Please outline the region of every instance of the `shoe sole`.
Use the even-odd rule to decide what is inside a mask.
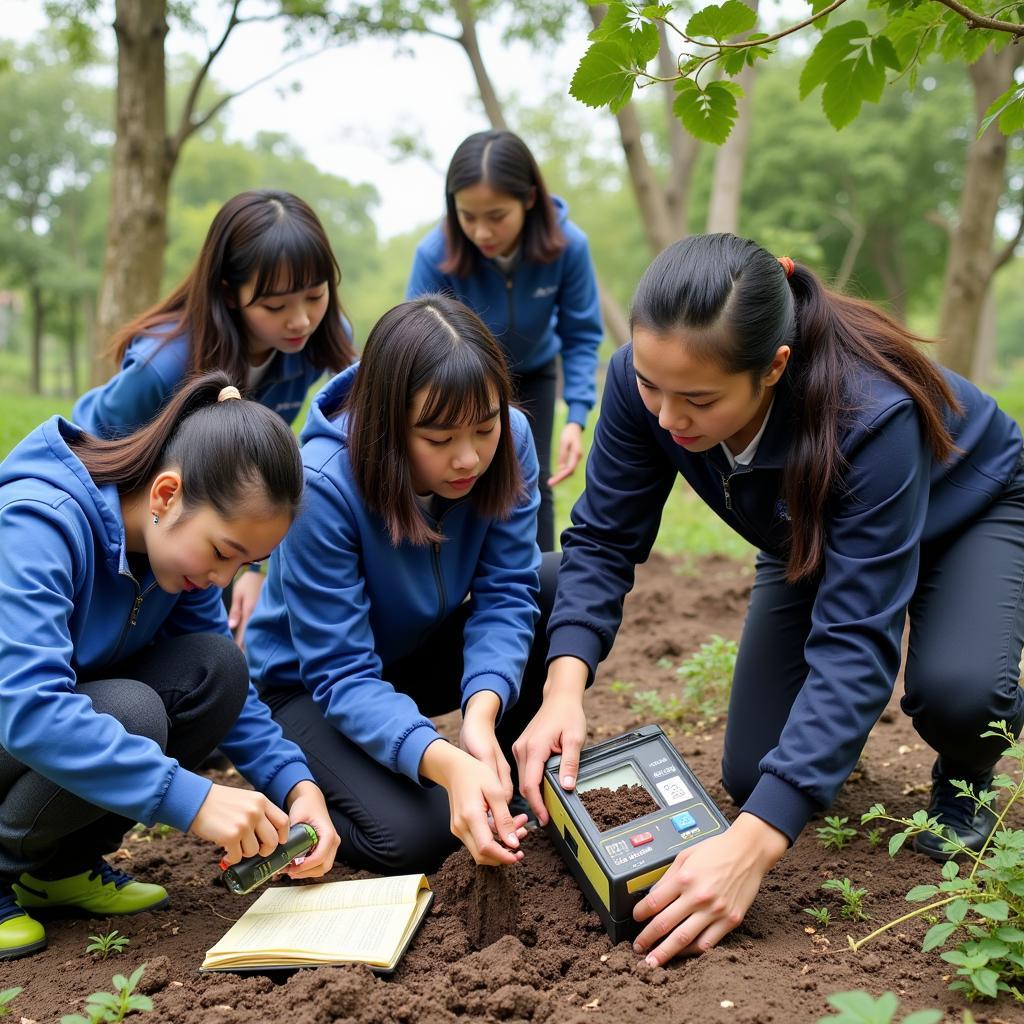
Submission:
[[[150,906],[130,911],[93,911],[83,908],[70,905],[62,905],[22,907],[34,917],[41,918],[94,918],[99,919],[111,917],[123,917],[136,915],[164,909],[170,905],[170,896]]]
[[[47,941],[45,938],[37,942],[14,948],[0,951],[0,961],[12,960],[33,954],[44,949],[47,945]]]

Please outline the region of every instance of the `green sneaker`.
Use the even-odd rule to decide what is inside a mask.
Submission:
[[[168,905],[170,899],[165,889],[159,885],[135,881],[130,875],[113,868],[101,857],[92,870],[58,880],[41,880],[25,872],[13,887],[21,908],[46,911],[71,909],[90,916],[130,915],[159,909]]]
[[[24,911],[17,903],[11,885],[0,881],[0,961],[26,956],[43,949],[46,945],[46,936],[43,926]]]

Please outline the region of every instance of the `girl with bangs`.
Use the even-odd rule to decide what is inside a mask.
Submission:
[[[274,410],[291,425],[303,405],[309,388],[326,370],[336,374],[355,359],[351,333],[336,293],[341,274],[323,227],[307,203],[287,191],[261,190],[242,193],[227,201],[214,218],[194,268],[175,292],[122,328],[108,350],[120,363],[120,369],[107,383],[82,395],[73,407],[72,420],[89,433],[106,438],[125,436],[154,418],[188,377],[219,369],[243,384],[248,397]],[[244,574],[233,588],[229,622],[240,639],[259,592],[262,576],[256,572]]]
[[[430,294],[388,311],[369,333],[361,363],[334,378],[315,399],[301,440],[306,486],[303,510],[286,541],[270,561],[266,588],[247,630],[247,652],[254,681],[286,735],[303,749],[325,795],[348,864],[378,872],[433,871],[461,840],[479,864],[514,864],[527,818],[516,810],[510,746],[540,706],[546,648],[543,620],[552,600],[557,557],[542,560],[536,544],[538,463],[526,417],[510,406],[511,382],[497,342],[477,316],[456,300]],[[430,717],[458,709],[463,713],[458,745],[444,741]]]

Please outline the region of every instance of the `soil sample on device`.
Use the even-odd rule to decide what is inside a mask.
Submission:
[[[452,900],[465,926],[468,939],[474,949],[481,950],[507,935],[517,935],[520,923],[520,872],[517,865],[498,867],[476,865],[466,850],[462,850],[448,859],[442,867],[440,886]]]
[[[643,785],[622,785],[613,790],[603,786],[579,792],[580,800],[598,829],[603,832],[627,824],[636,819],[659,809],[659,806]]]

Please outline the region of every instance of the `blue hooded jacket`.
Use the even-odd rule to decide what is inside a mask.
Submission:
[[[131,734],[113,717],[95,712],[88,696],[75,688],[78,676],[101,678],[103,670],[157,639],[205,631],[229,636],[220,588],[171,595],[158,588],[150,571],[137,580],[129,570],[119,496],[114,485],[97,486],[66,440],[79,434],[78,428],[55,416],[30,433],[0,465],[0,733],[0,744],[11,756],[72,793],[96,805],[148,825],[159,821],[187,831],[213,783],[181,766],[148,738]],[[287,741],[250,684],[247,703],[221,747],[249,781],[280,807],[294,784],[312,777],[300,749]]]
[[[538,465],[525,415],[511,409],[512,430],[526,491],[508,521],[480,517],[473,510],[470,497],[447,503],[434,523],[447,539],[435,545],[393,545],[382,518],[366,509],[349,461],[346,413],[330,421],[323,410],[335,410],[352,387],[358,365],[335,376],[315,398],[301,439],[306,483],[302,510],[286,539],[270,559],[267,579],[246,631],[246,649],[253,678],[259,689],[306,686],[327,721],[384,766],[419,782],[419,764],[426,747],[439,737],[435,727],[408,695],[396,691],[386,680],[386,665],[414,651],[467,596],[473,604],[464,631],[464,670],[461,684],[462,708],[474,693],[487,689],[498,694],[503,710],[516,701],[538,616],[540,554],[535,541]]]
[[[71,418],[73,422],[89,433],[107,438],[127,435],[154,418],[175,393],[187,374],[189,361],[189,341],[186,334],[166,340],[166,332],[138,336],[130,342],[119,371],[105,383],[83,394],[74,405]],[[294,422],[310,388],[324,374],[301,353],[274,352],[270,366],[249,397],[275,411],[289,424]]]
[[[569,220],[566,204],[559,198],[553,197],[559,224],[568,244],[559,258],[548,264],[519,262],[507,276],[494,260],[479,255],[478,270],[467,278],[443,273],[439,268],[446,256],[443,224],[439,224],[418,245],[406,293],[407,300],[432,292],[448,293],[464,303],[482,319],[501,344],[513,373],[528,373],[543,367],[561,351],[564,381],[563,390],[569,421],[584,425],[596,398],[595,373],[603,331],[596,280],[585,234]]]
[[[847,382],[847,407],[853,409],[839,441],[848,469],[826,508],[826,547],[804,653],[808,671],[777,745],[760,762],[761,777],[743,808],[795,839],[813,813],[829,805],[855,765],[869,732],[888,701],[899,669],[904,617],[917,583],[921,547],[956,533],[985,510],[1013,478],[1022,455],[1022,431],[989,397],[958,375],[942,371],[964,412],[945,417],[957,450],[945,464],[937,463],[925,441],[916,407],[908,394],[885,376],[866,367],[859,378]],[[646,560],[658,532],[663,506],[679,474],[724,521],[760,550],[785,561],[791,530],[780,485],[793,434],[794,401],[786,375],[779,383],[764,432],[751,465],[731,467],[720,447],[694,454],[677,445],[643,404],[632,364],[632,345],[617,351],[610,362],[601,409],[587,465],[585,490],[572,511],[573,526],[563,534],[557,598],[549,623],[549,659],[569,654],[587,663],[592,673],[609,651],[621,619],[623,598],[633,584],[635,565]]]

